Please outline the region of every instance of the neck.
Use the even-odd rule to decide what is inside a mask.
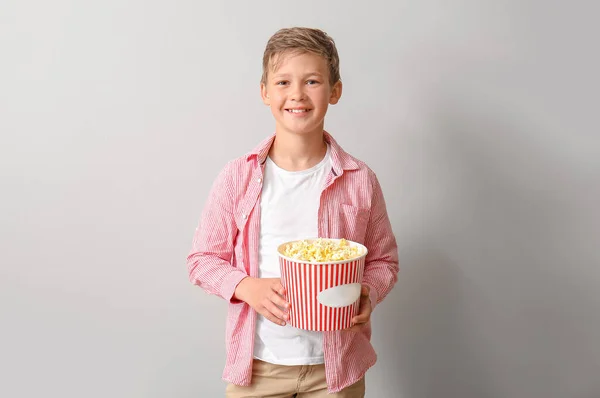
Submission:
[[[277,132],[269,153],[271,160],[280,167],[289,171],[299,171],[308,169],[319,163],[324,157],[327,150],[327,146],[324,140],[324,135],[322,129],[319,134],[302,135]]]

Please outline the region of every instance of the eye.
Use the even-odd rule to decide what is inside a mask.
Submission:
[[[275,83],[278,86],[283,86],[288,84],[288,81],[282,80],[283,81],[279,81]]]
[[[320,83],[316,80],[312,79],[309,80],[308,79],[306,83],[309,85],[314,85]]]

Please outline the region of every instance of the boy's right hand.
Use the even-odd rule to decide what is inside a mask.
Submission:
[[[237,286],[234,293],[234,297],[247,303],[257,312],[269,320],[283,327],[288,319],[287,311],[290,305],[284,298],[286,292],[279,278],[261,278],[245,277]]]

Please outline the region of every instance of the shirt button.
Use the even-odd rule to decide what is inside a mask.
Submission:
[[[247,215],[246,214],[242,214],[243,219],[247,219]]]
[[[261,183],[262,182],[262,178],[258,178],[257,181],[259,183]]]

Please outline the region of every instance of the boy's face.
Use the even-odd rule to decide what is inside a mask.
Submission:
[[[267,83],[261,83],[261,95],[264,103],[269,106],[276,121],[276,133],[302,134],[306,135],[323,133],[324,120],[329,104],[336,104],[341,96],[342,84],[338,81],[332,88],[329,82],[329,70],[326,60],[322,56],[311,53],[295,54],[284,54],[279,54],[279,64],[276,70],[270,69],[267,75]]]

